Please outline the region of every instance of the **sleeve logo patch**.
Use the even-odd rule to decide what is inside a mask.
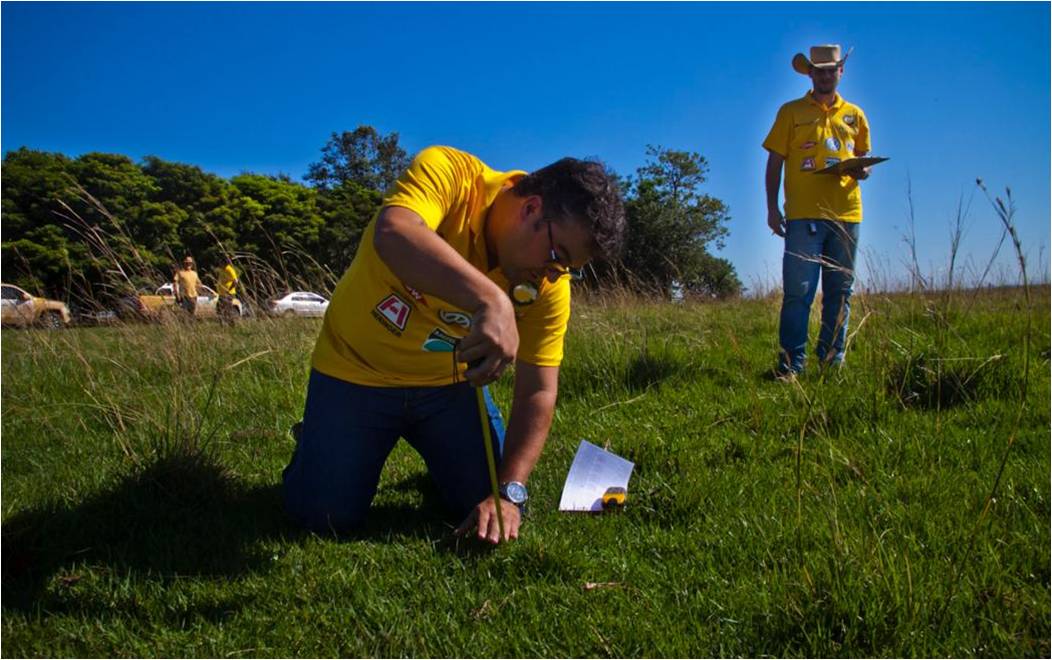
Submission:
[[[851,126],[855,123],[855,116],[853,115],[844,115],[843,117],[843,121],[846,125]]]
[[[429,334],[421,349],[428,352],[453,352],[458,339],[435,327]]]
[[[471,329],[471,317],[465,313],[447,310],[439,310],[438,314],[441,320],[446,324],[459,326],[467,329]]]
[[[411,311],[410,305],[398,296],[392,293],[377,304],[372,313],[375,318],[396,335],[400,335],[405,330]]]

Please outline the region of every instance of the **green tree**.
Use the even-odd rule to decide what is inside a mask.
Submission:
[[[167,253],[178,261],[182,252],[190,252],[206,269],[222,262],[226,255],[234,255],[241,247],[239,222],[241,218],[239,200],[242,194],[232,183],[220,177],[205,172],[196,166],[170,162],[151,156],[144,158],[143,170],[156,184],[158,191],[151,200],[169,211],[157,219],[166,218],[175,223],[177,235],[169,237]]]
[[[287,176],[268,176],[252,174],[240,174],[230,181],[247,200],[239,204],[241,215],[238,221],[240,240],[245,249],[273,268],[284,282],[290,283],[299,280],[311,285],[324,281],[324,265],[317,260],[321,244],[320,240],[325,221],[319,213],[317,191],[293,181]]]
[[[86,265],[82,249],[78,251],[79,236],[64,224],[57,212],[62,210],[59,200],[64,198],[72,180],[68,172],[71,160],[61,154],[38,151],[23,147],[4,156],[2,171],[2,210],[4,240],[2,244],[2,281],[14,283],[35,293],[57,296],[64,295],[71,269],[83,269]]]
[[[741,285],[730,263],[709,253],[711,244],[720,249],[728,232],[729,211],[721,200],[699,191],[709,169],[705,157],[693,152],[671,150],[650,146],[647,151],[648,162],[638,170],[635,177],[625,182],[627,227],[625,247],[620,264],[632,277],[627,278],[629,286],[658,287],[668,296],[676,286],[696,295],[723,297],[740,293]]]
[[[350,132],[332,133],[330,139],[322,149],[322,159],[310,165],[305,179],[321,191],[329,191],[346,182],[353,182],[365,188],[381,192],[387,189],[408,166],[410,161],[406,153],[398,144],[398,133],[391,133],[385,136],[378,133],[374,127],[362,125]]]

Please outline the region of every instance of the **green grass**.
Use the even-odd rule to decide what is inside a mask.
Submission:
[[[552,434],[531,481],[532,510],[519,541],[493,550],[452,538],[421,460],[401,442],[388,463],[366,530],[341,540],[303,534],[288,524],[281,511],[280,474],[293,449],[287,430],[302,410],[308,359],[320,323],[293,321],[74,329],[2,332],[3,652],[4,656],[858,656],[1049,656],[1050,618],[1049,289],[1035,290],[1027,357],[1027,307],[1020,290],[944,297],[858,296],[848,368],[784,384],[770,379],[776,348],[778,302],[766,299],[709,305],[589,304],[575,307]],[[556,512],[566,470],[582,437],[636,462],[625,512],[604,517]],[[983,512],[1010,440],[1014,441],[990,508]],[[497,400],[507,411],[509,377],[494,387]]]

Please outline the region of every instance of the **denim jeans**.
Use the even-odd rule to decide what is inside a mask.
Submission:
[[[491,492],[476,390],[467,383],[437,387],[383,388],[357,385],[311,370],[301,434],[295,451],[283,474],[285,508],[291,517],[307,528],[320,533],[346,531],[361,525],[375,495],[383,465],[400,437],[404,438],[421,454],[447,508],[459,520]],[[501,414],[484,388],[491,438],[498,463],[503,450],[504,430]]]
[[[850,298],[854,281],[855,261],[859,231],[859,223],[812,219],[794,219],[787,222],[783,268],[783,299],[780,317],[779,339],[781,348],[779,363],[779,372],[801,372],[805,365],[810,310],[821,273],[823,295],[821,325],[816,352],[821,363],[842,364],[850,309]]]

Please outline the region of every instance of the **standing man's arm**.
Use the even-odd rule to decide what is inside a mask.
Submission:
[[[765,180],[768,216],[768,224],[772,231],[779,236],[785,237],[785,221],[778,203],[784,157],[770,150],[766,168]]]
[[[549,432],[557,398],[559,367],[547,367],[537,366],[519,361],[516,365],[514,392],[509,424],[505,436],[504,449],[500,472],[500,482],[517,481],[526,483],[542,452]],[[457,529],[457,533],[465,533],[477,526],[479,538],[495,543],[517,538],[521,522],[518,507],[505,499],[500,500],[506,536],[501,540],[493,497],[488,497],[479,503]]]

